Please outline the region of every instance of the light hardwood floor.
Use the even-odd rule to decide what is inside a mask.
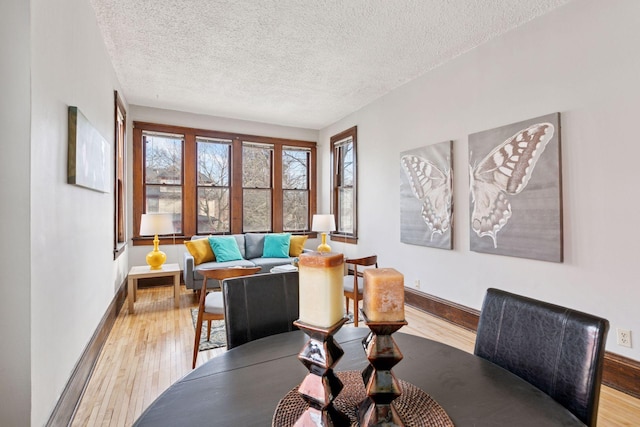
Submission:
[[[139,289],[134,314],[130,315],[125,305],[118,317],[103,349],[71,425],[76,426],[130,426],[151,402],[175,381],[190,372],[194,331],[189,309],[197,305],[195,294],[181,286],[180,308],[174,308],[172,286]],[[402,332],[437,340],[469,352],[473,351],[475,334],[407,306],[406,317],[409,324],[403,328]],[[598,427],[631,426],[640,426],[640,401],[608,387],[602,387],[598,423]],[[226,350],[222,348],[199,353],[198,366]]]

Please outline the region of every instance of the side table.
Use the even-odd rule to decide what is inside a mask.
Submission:
[[[128,274],[128,287],[129,313],[133,315],[134,309],[134,303],[137,298],[136,296],[138,283],[138,279],[145,278],[161,277],[172,276],[174,280],[174,306],[179,308],[180,278],[180,266],[176,263],[174,264],[164,264],[161,269],[155,270],[151,270],[149,266],[135,266],[131,268]]]

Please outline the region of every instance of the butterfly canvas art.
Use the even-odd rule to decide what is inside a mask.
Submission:
[[[533,119],[469,135],[470,227],[470,248],[474,251],[549,261],[562,262],[563,255],[562,238],[561,184],[560,153],[560,117],[559,112]]]
[[[452,249],[453,209],[452,186],[452,141],[448,141],[400,153],[401,187],[400,192],[401,222],[401,242],[418,245],[444,249]]]

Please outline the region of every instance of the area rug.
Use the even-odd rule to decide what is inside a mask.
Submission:
[[[226,346],[226,333],[224,320],[213,320],[211,323],[211,329],[210,340],[207,340],[207,321],[203,322],[200,342],[199,347],[199,351],[204,351]],[[198,308],[191,308],[191,314],[194,330],[197,323]],[[345,324],[353,324],[353,313],[348,314],[349,319]]]
[[[224,320],[213,320],[211,323],[211,329],[210,340],[207,340],[207,323],[209,322],[203,321],[201,336],[199,347],[199,351],[204,351],[226,346],[226,337],[225,324]],[[192,319],[194,330],[197,323],[198,308],[192,308],[191,312]]]

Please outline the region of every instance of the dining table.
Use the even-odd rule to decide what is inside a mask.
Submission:
[[[173,384],[154,401],[135,422],[134,426],[271,426],[275,412],[284,396],[294,391],[309,371],[298,359],[298,354],[309,339],[302,331],[296,331],[270,336],[238,346],[206,362]],[[455,427],[546,426],[585,426],[573,414],[542,391],[510,372],[480,357],[436,341],[396,331],[393,338],[404,358],[391,369],[396,378],[422,391],[443,409]],[[364,352],[362,341],[370,332],[368,328],[342,327],[333,338],[345,352],[334,367],[335,373],[361,371],[369,364]]]

